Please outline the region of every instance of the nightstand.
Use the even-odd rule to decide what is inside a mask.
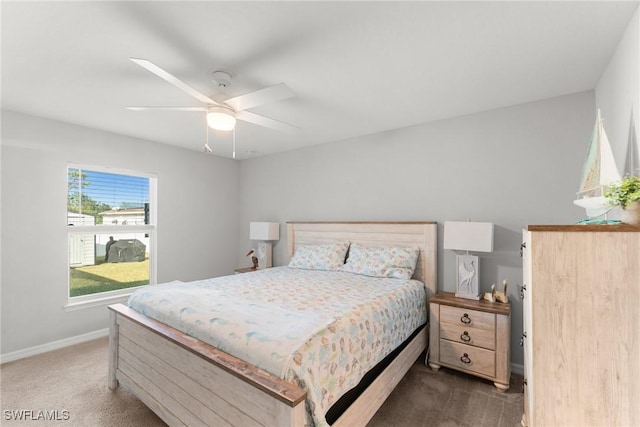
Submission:
[[[235,274],[239,274],[253,272],[258,271],[258,269],[251,267],[247,267],[245,268],[239,268],[234,270]]]
[[[432,369],[437,370],[442,366],[454,369],[493,381],[496,388],[502,392],[508,390],[510,379],[510,304],[495,303],[458,298],[452,293],[440,292],[430,300],[430,333],[428,363]]]

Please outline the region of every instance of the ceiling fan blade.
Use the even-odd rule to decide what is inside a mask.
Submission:
[[[194,89],[174,76],[146,59],[128,58],[133,62],[146,69],[166,81],[172,84],[203,103],[209,104],[220,105],[218,103],[207,96]]]
[[[127,106],[126,109],[133,111],[172,111],[195,112],[203,112],[207,111],[207,107],[181,107],[159,106]]]
[[[262,126],[283,132],[291,134],[296,132],[300,129],[291,125],[281,122],[253,113],[246,111],[240,111],[236,112],[236,119],[245,121]]]
[[[276,85],[225,100],[224,103],[233,108],[236,112],[244,110],[269,103],[274,102],[293,97],[295,94],[286,84],[281,83]]]

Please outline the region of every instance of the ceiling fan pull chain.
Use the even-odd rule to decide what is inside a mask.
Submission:
[[[206,127],[206,142],[204,146],[204,152],[208,153],[212,153],[212,150],[209,144],[209,128],[208,126],[204,126]]]
[[[236,133],[235,128],[234,126],[233,133],[233,151],[232,156],[234,160],[236,157]]]

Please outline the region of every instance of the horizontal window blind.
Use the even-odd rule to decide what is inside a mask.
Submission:
[[[68,194],[67,225],[132,225],[149,224],[149,178],[144,177],[104,172],[70,167],[68,171]]]

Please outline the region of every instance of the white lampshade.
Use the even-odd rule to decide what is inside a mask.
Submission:
[[[222,131],[229,131],[234,129],[236,121],[235,114],[230,108],[223,106],[210,106],[207,111],[207,120],[208,126],[214,129]]]
[[[265,241],[274,240],[279,240],[279,223],[267,222],[250,222],[250,240],[261,240]]]
[[[477,252],[493,252],[493,240],[494,224],[487,222],[458,222],[448,221],[444,223],[444,241],[443,245],[444,249],[472,251]]]

